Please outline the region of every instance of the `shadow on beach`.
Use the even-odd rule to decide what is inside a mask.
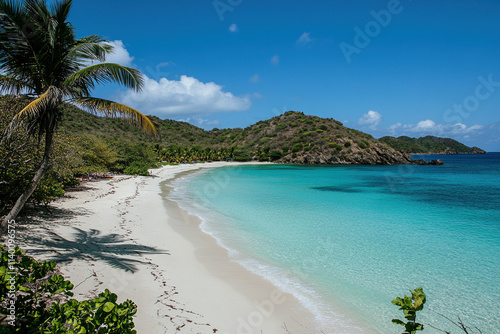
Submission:
[[[117,234],[110,234],[104,235],[98,230],[93,229],[86,231],[73,227],[75,231],[72,238],[66,238],[52,231],[47,231],[47,234],[43,236],[35,236],[30,238],[31,242],[43,247],[37,249],[33,249],[28,252],[31,256],[42,255],[48,260],[58,262],[70,262],[77,259],[89,261],[103,261],[109,266],[131,272],[137,272],[137,264],[145,264],[149,263],[136,258],[146,254],[169,254],[168,252],[152,247],[137,244],[131,240],[128,240]]]
[[[64,237],[53,231],[51,227],[58,226],[70,226],[76,217],[90,214],[85,210],[70,210],[53,207],[50,213],[40,210],[28,212],[26,216],[19,220],[17,237],[27,246],[21,248],[28,250],[28,255],[36,257],[40,256],[47,260],[59,263],[64,262],[70,262],[74,260],[95,261],[102,261],[111,267],[134,273],[138,270],[138,265],[150,263],[143,260],[142,255],[153,254],[163,254],[170,255],[167,251],[139,244],[131,239],[118,234],[104,234],[96,229],[85,230],[75,227],[71,227],[74,231],[71,237]]]

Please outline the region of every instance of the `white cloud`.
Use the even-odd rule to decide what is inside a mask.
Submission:
[[[435,128],[436,130],[436,124],[434,121],[430,120],[426,120],[424,121],[420,121],[412,130],[412,131],[417,132],[421,132],[434,131]]]
[[[299,38],[296,43],[300,45],[305,45],[313,41],[314,40],[310,37],[310,33],[306,32],[304,32]]]
[[[256,74],[250,78],[249,81],[255,83],[259,82],[260,80],[260,78],[258,74]]]
[[[122,41],[120,40],[116,40],[108,43],[114,47],[113,53],[112,53],[106,57],[106,62],[111,63],[116,63],[121,65],[131,67],[134,59],[134,57],[130,56],[129,52],[126,49]]]
[[[274,55],[271,59],[271,63],[275,65],[278,65],[280,61],[280,59],[278,55]]]
[[[358,120],[358,124],[364,126],[368,126],[370,129],[375,130],[382,120],[382,115],[376,111],[372,111],[370,110],[369,112],[365,114]]]
[[[229,31],[234,33],[237,32],[239,31],[237,30],[239,30],[237,25],[235,24],[231,24],[229,27]]]
[[[398,123],[394,124],[389,127],[389,132],[393,135],[424,135],[447,136],[466,136],[471,134],[476,133],[484,128],[483,126],[479,125],[468,126],[464,124],[460,123],[452,124],[439,124],[429,119],[421,121],[416,124],[406,124]]]
[[[185,119],[180,119],[177,121],[185,122],[199,126],[211,126],[220,124],[220,121],[218,120],[211,120],[205,119],[199,116],[192,116],[194,117],[189,117]]]
[[[107,43],[113,47],[113,51],[106,56],[105,63],[115,63],[120,65],[129,67],[133,67],[133,61],[135,58],[131,56],[121,40],[114,40],[116,41],[111,41]],[[93,65],[103,63],[99,61],[88,61],[83,65],[86,66]]]
[[[182,75],[180,80],[169,80],[163,77],[159,81],[146,77],[143,91],[138,93],[129,89],[119,97],[120,102],[137,109],[147,114],[176,116],[183,115],[205,115],[214,112],[230,112],[248,110],[251,105],[250,97],[238,97],[229,92],[223,91],[223,87],[212,82],[204,83],[193,77]]]

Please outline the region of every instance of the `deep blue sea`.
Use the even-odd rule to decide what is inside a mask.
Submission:
[[[427,160],[439,158],[445,162],[444,166],[314,166],[280,165],[236,166],[206,170],[176,180],[170,198],[178,202],[185,210],[202,218],[202,229],[216,238],[221,245],[229,250],[231,258],[270,281],[285,291],[293,293],[316,317],[317,327],[327,333],[401,333],[403,328],[391,323],[391,319],[403,316],[390,301],[422,285],[427,296],[427,304],[419,316],[421,322],[454,332],[456,328],[437,313],[442,313],[456,321],[458,315],[468,326],[477,326],[484,333],[499,333],[500,319],[500,152],[484,155],[417,156]],[[424,333],[438,333],[428,326]]]

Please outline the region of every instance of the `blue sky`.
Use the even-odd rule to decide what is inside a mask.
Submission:
[[[79,36],[98,34],[113,42],[117,52],[107,60],[140,69],[147,77],[145,88],[141,95],[113,86],[97,90],[96,95],[124,102],[146,114],[189,122],[206,129],[244,127],[290,110],[297,110],[308,114],[338,119],[347,126],[367,132],[378,138],[384,135],[408,135],[413,137],[432,135],[451,137],[470,145],[476,145],[491,151],[500,151],[500,0],[469,1],[391,0],[352,1],[342,0],[288,1],[228,0],[112,1],[74,0],[70,18]]]

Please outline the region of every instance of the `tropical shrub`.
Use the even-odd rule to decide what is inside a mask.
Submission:
[[[303,150],[303,146],[302,143],[297,143],[293,145],[292,149],[292,153],[295,153],[300,151]]]
[[[9,126],[9,121],[29,100],[16,98],[12,96],[3,96],[0,101],[0,212],[13,206],[17,199],[27,188],[34,176],[42,160],[45,143],[43,139],[39,141],[35,138],[29,136],[25,128],[19,127],[11,132],[9,137],[5,135]],[[54,136],[54,147],[52,155],[52,163],[31,196],[30,202],[46,204],[58,197],[64,195],[64,188],[74,181],[74,169],[82,165],[80,154],[74,143],[75,139],[71,136],[61,133]]]
[[[238,161],[248,161],[252,159],[251,155],[250,154],[247,150],[242,148],[237,148],[239,149],[235,149],[233,155],[233,160]]]
[[[282,152],[278,151],[271,151],[269,154],[269,159],[270,157],[271,161],[274,161],[280,159],[282,156],[283,155]]]
[[[6,315],[7,324],[0,328],[0,333],[84,333],[135,334],[133,318],[137,308],[135,304],[129,300],[121,304],[117,304],[117,296],[107,290],[93,299],[85,301],[68,300],[72,295],[73,284],[57,272],[56,263],[48,261],[38,261],[28,256],[18,247],[0,245],[0,313]]]
[[[138,175],[145,176],[149,175],[148,166],[147,164],[141,161],[134,161],[124,169],[123,172],[128,175]]]
[[[83,161],[82,167],[75,170],[75,174],[84,174],[97,172],[101,173],[109,171],[118,158],[118,154],[114,148],[102,139],[94,136],[81,136],[78,141],[77,144],[80,150],[81,158]]]
[[[409,292],[411,292],[411,297],[406,295],[402,298],[398,297],[391,302],[396,306],[400,306],[399,310],[403,310],[403,314],[407,322],[397,319],[393,319],[392,322],[399,325],[405,327],[405,332],[402,334],[414,334],[418,331],[423,331],[424,325],[416,322],[416,318],[417,312],[423,310],[426,301],[426,297],[422,287],[421,287]]]
[[[258,159],[260,162],[269,161],[269,156],[267,156],[267,155],[263,153],[259,155]]]

